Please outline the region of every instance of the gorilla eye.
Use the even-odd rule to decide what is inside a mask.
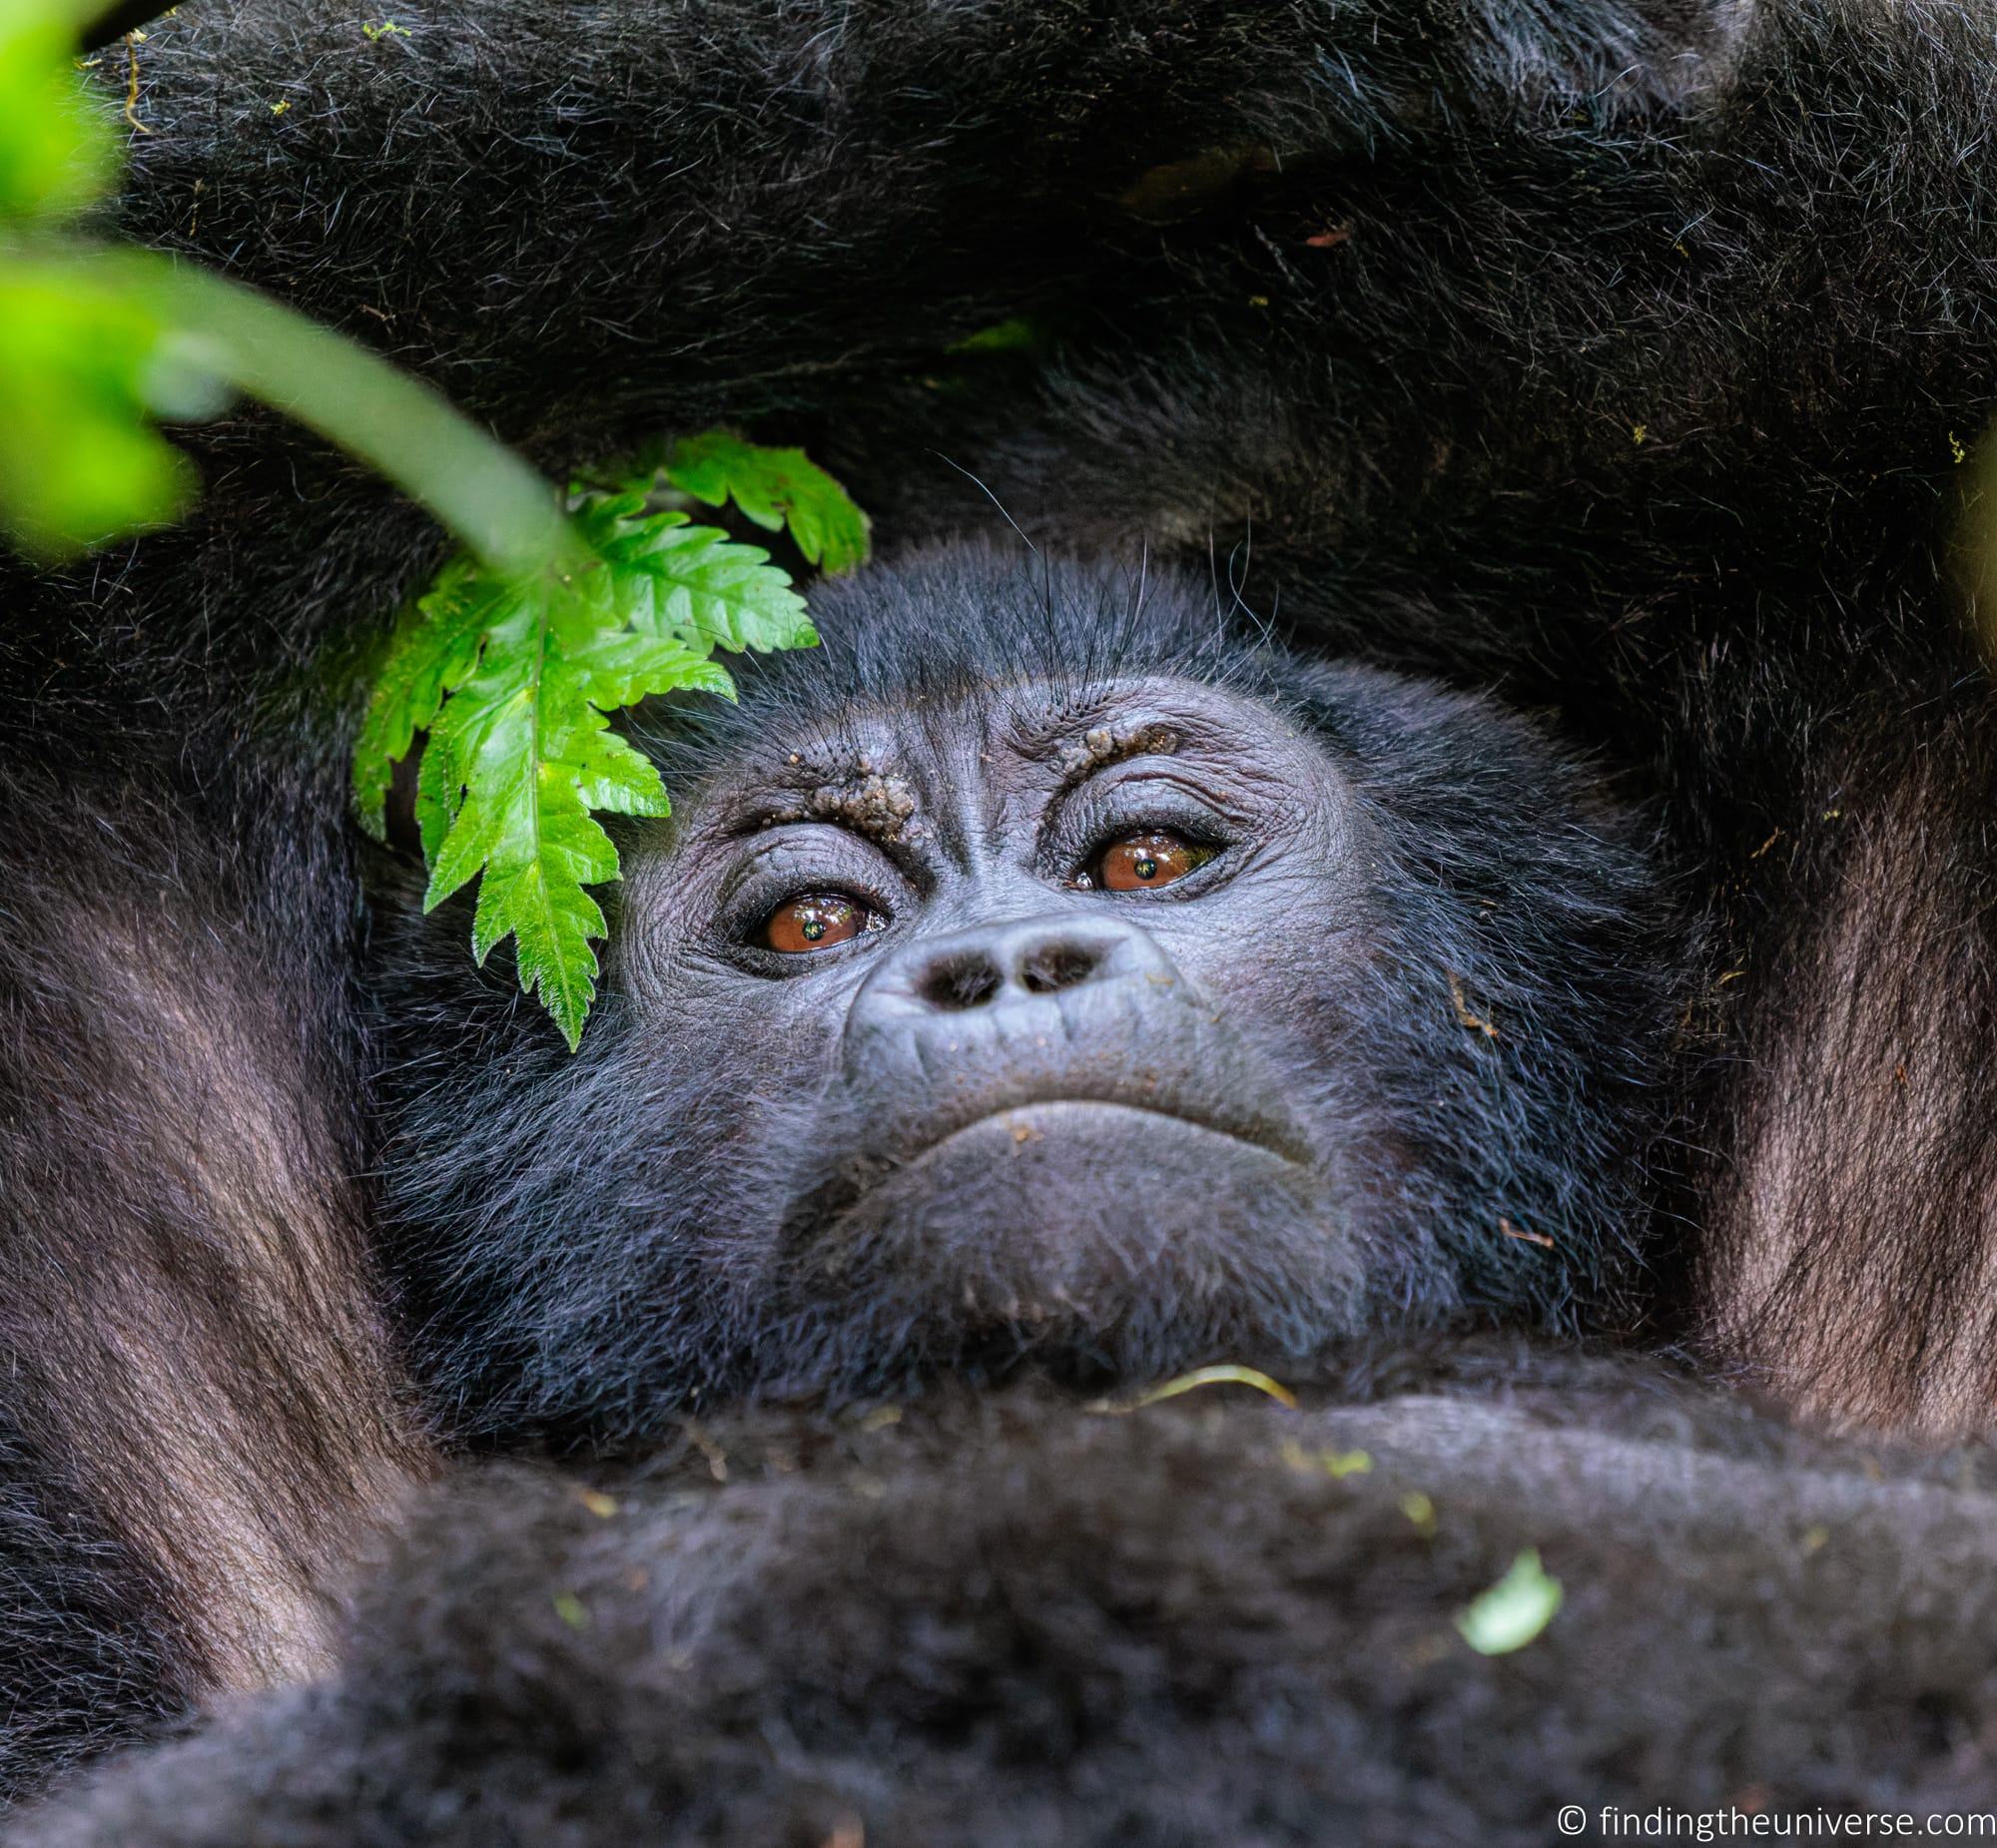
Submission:
[[[826,948],[883,926],[885,921],[877,912],[847,897],[813,893],[787,902],[771,914],[760,928],[759,939],[767,947],[787,954],[804,953]]]
[[[1166,886],[1188,875],[1213,858],[1213,852],[1168,831],[1145,831],[1124,836],[1110,843],[1101,854],[1092,875],[1085,875],[1076,885],[1116,892],[1145,890]]]

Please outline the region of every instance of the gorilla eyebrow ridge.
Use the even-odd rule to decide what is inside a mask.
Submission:
[[[817,821],[843,827],[892,849],[920,835],[917,786],[897,767],[892,747],[879,740],[873,744],[831,743],[814,752],[808,747],[791,751],[785,766],[770,779],[782,799],[751,798],[731,832],[751,834],[802,821]]]
[[[1004,744],[1027,762],[1051,762],[1058,768],[1062,792],[1094,773],[1133,756],[1175,754],[1185,742],[1186,723],[1152,712],[1117,724],[1115,715],[1132,704],[1128,690],[1111,687],[1090,698],[1063,697],[1051,708],[1015,707],[1009,715]]]
[[[1135,756],[1176,754],[1183,741],[1182,732],[1168,721],[1146,720],[1119,732],[1106,724],[1094,726],[1058,749],[1056,760],[1061,771],[1063,789],[1095,772]]]

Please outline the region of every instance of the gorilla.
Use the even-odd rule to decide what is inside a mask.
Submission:
[[[859,1401],[937,1374],[1084,1394],[1236,1348],[1302,1379],[1314,1344],[1447,1320],[1640,1333],[1835,1423],[1973,1431],[1992,1403],[1991,728],[1985,660],[1949,554],[1975,435],[1997,404],[1988,179],[1997,19],[1987,0],[1647,0],[1189,7],[526,0],[397,9],[394,32],[333,0],[209,11],[196,0],[97,70],[110,106],[139,84],[125,233],[219,263],[381,347],[554,469],[720,420],[809,444],[874,511],[892,568],[1006,511],[1045,554],[1119,560],[1046,578],[1047,635],[1118,583],[1129,619],[1095,663],[964,614],[1021,602],[959,552],[907,567],[944,612],[898,680],[858,583],[830,707],[780,666],[734,719],[662,717],[661,759],[701,791],[665,845],[636,852],[606,1008],[577,1062],[407,917],[408,869],[369,861],[343,822],[343,764],[368,637],[438,556],[416,514],[293,431],[246,413],[189,439],[210,488],[196,519],[57,574],[0,566],[0,1447],[9,1778],[18,1785],[222,1692],[325,1676],[250,1719],[243,1783],[281,1779],[280,1740],[333,1768],[371,1698],[466,1718],[559,1683],[561,1634],[479,1627],[507,1584],[564,1569],[561,1486],[472,1487],[382,1568],[357,1635],[333,1609],[354,1559],[461,1447],[654,1445],[722,1399]],[[1003,1392],[896,1477],[860,1469],[718,1517],[717,1564],[738,1519],[775,1628],[829,1620],[840,1572],[883,1575],[851,1620],[912,1638],[903,1662],[933,1771],[981,1712],[1089,1714],[1057,1657],[922,1588],[1010,1517],[1047,1567],[1031,1594],[1157,1686],[1128,1558],[1212,1597],[1173,1697],[1242,1717],[1182,1751],[1216,1779],[1299,1710],[1445,1800],[1474,1720],[1525,1791],[1643,1748],[1700,1773],[1856,1764],[1873,1713],[1920,1720],[1905,1767],[1978,1763],[1976,1489],[1807,1442],[1702,1398],[1662,1414],[1686,1520],[1604,1567],[1643,1630],[1555,1704],[1387,1628],[1347,1663],[1376,1695],[1254,1711],[1251,1667],[1285,1626],[1336,1654],[1330,1584],[1379,1585],[1278,1494],[1230,1527],[1239,1445],[1100,1461],[1079,1413],[1010,1439]],[[1438,1597],[1488,1578],[1541,1511],[1580,1546],[1618,1545],[1618,1395],[1521,1361],[1574,1416],[1575,1446],[1488,1491],[1489,1524]],[[1404,1402],[1474,1500],[1479,1458],[1565,1412],[1477,1417],[1449,1367]],[[918,1738],[885,1707],[815,1732],[741,1697],[715,1742],[821,1740],[848,1779]],[[670,1488],[616,1571],[658,1574],[701,1541]],[[1785,1507],[1854,1510],[1863,1543],[1785,1551]],[[636,1651],[605,1648],[575,1710],[653,1689]],[[1174,571],[1211,563],[1217,657],[1199,659]],[[1624,1663],[1664,1631],[1677,1639],[1652,1719]],[[1237,594],[1252,542],[1252,595],[1298,652],[1262,648]],[[455,1520],[491,1526],[489,1572],[447,1543]],[[406,1680],[390,1664],[398,1596],[412,1610]],[[1131,1774],[1176,1762],[1163,1716]]]
[[[654,712],[639,732],[675,792],[675,818],[627,842],[607,1004],[571,1058],[506,972],[472,965],[461,906],[421,918],[418,862],[382,873],[366,976],[378,1009],[382,1251],[431,1399],[468,1431],[596,1443],[657,1434],[662,1417],[746,1396],[846,1395],[1031,1363],[1093,1384],[1248,1356],[1289,1364],[1343,1335],[1464,1315],[1566,1331],[1625,1318],[1649,1215],[1644,1177],[1666,1115],[1679,940],[1638,828],[1573,759],[1493,704],[1356,666],[1313,662],[1227,633],[1204,585],[1070,565],[1023,566],[960,545],[820,588],[821,649],[743,666],[741,700]]]
[[[1093,1392],[1244,1357],[1294,1375],[1369,1332],[1501,1323],[1556,1334],[1628,1321],[1651,1228],[1649,1176],[1670,1117],[1684,930],[1649,855],[1649,831],[1584,762],[1491,701],[1240,636],[1203,586],[1168,574],[1013,558],[960,543],[819,588],[820,649],[743,665],[739,702],[655,701],[636,729],[678,796],[672,821],[630,828],[604,1002],[574,1057],[509,971],[472,963],[462,904],[422,915],[420,861],[388,850],[367,867],[368,925],[355,960],[375,1197],[368,1238],[431,1439],[461,1448],[641,1456],[729,1406],[888,1407],[939,1382]],[[309,1509],[193,1503],[194,1535],[127,1508],[124,1540],[157,1574],[186,1559],[207,1573],[162,1612],[163,1661],[116,1653],[136,1610],[67,1609],[12,1639],[87,1709],[23,1704],[16,1777],[90,1744],[75,1725],[144,1727],[221,1684],[285,1679],[353,1658],[331,1600],[352,1582]],[[541,1488],[503,1478],[478,1573],[541,1572]],[[1071,1422],[1027,1393],[1013,1467],[1055,1467]],[[230,1584],[257,1521],[293,1575]],[[373,1576],[424,1596],[419,1539]],[[378,1484],[365,1516],[392,1527],[409,1495]],[[268,1186],[295,1160],[272,1124]],[[240,1147],[244,1117],[195,1131]],[[150,1337],[164,1368],[180,1361],[171,1328]],[[171,1434],[194,1465],[203,1428]]]

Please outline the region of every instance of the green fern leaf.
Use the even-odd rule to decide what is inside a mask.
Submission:
[[[353,758],[353,789],[361,824],[379,839],[394,765],[427,733],[417,781],[416,815],[430,877],[423,904],[430,911],[477,878],[471,947],[479,962],[510,935],[522,987],[538,994],[573,1049],[594,999],[599,966],[591,943],[606,933],[604,914],[587,889],[619,878],[617,851],[595,815],[665,816],[670,804],[655,767],[611,728],[607,715],[657,693],[695,689],[732,697],[733,683],[711,651],[798,647],[816,642],[802,599],[765,553],[688,522],[682,511],[646,513],[638,494],[584,495],[574,517],[594,561],[581,570],[510,581],[463,556],[450,562],[393,637],[378,671]]]
[[[578,511],[577,517],[592,548],[615,568],[602,590],[616,600],[618,617],[637,631],[682,640],[688,647],[767,651],[809,645],[814,639],[802,598],[760,548],[732,542],[718,529],[690,524],[683,512],[643,513],[643,496],[634,492],[588,499]]]
[[[871,551],[870,522],[838,482],[797,448],[774,448],[746,442],[723,431],[711,431],[678,440],[668,452],[660,471],[673,486],[703,503],[718,506],[731,499],[748,519],[772,532],[787,527],[804,558],[829,574],[838,574],[865,562]]]
[[[414,619],[397,636],[379,670],[354,754],[354,795],[362,828],[377,841],[385,835],[385,802],[395,763],[410,752],[416,733],[427,729],[436,717],[448,687],[460,684],[475,664],[495,588],[468,555],[458,555],[441,570],[430,591],[416,602]],[[433,793],[441,797],[445,786],[432,782]],[[439,772],[446,766],[440,755],[435,767]]]

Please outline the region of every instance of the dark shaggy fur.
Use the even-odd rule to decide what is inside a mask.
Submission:
[[[508,1471],[459,1487],[424,1509],[369,1583],[338,1678],[241,1708],[198,1739],[140,1756],[6,1838],[38,1848],[358,1848],[695,1842],[1143,1848],[1345,1843],[1541,1848],[1563,1805],[1583,1805],[1595,1841],[1603,1807],[1755,1812],[1950,1812],[1997,1807],[1997,1549],[1988,1447],[1937,1458],[1805,1440],[1740,1406],[1644,1372],[1503,1348],[1477,1355],[1397,1355],[1325,1380],[1297,1413],[1221,1388],[1117,1418],[1041,1393],[944,1396],[890,1418],[717,1420],[687,1431],[650,1476],[595,1487]],[[1563,1584],[1564,1602],[1540,1637],[1500,1657],[1472,1653],[1453,1619],[1531,1546]]]

